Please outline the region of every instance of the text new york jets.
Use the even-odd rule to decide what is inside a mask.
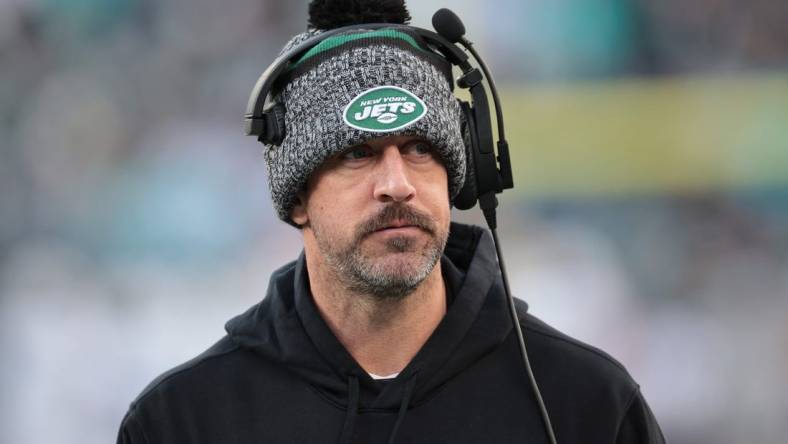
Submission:
[[[344,109],[343,116],[346,123],[351,127],[367,131],[378,132],[387,132],[403,128],[416,122],[426,114],[427,108],[423,101],[412,93],[402,88],[391,86],[382,86],[367,90],[355,97]]]

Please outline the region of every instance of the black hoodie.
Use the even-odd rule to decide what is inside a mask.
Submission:
[[[349,354],[324,322],[311,298],[304,256],[273,273],[265,300],[226,324],[227,335],[200,356],[160,376],[133,402],[121,425],[117,443],[510,443],[547,443],[543,423],[524,369],[508,314],[490,233],[479,228],[452,224],[450,238],[441,264],[450,297],[447,314],[414,359],[394,380],[374,381]],[[568,337],[527,313],[527,304],[518,300],[518,310],[536,380],[540,386],[559,443],[664,443],[659,427],[635,383],[619,363],[601,351]]]

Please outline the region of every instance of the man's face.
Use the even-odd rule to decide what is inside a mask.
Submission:
[[[349,149],[325,162],[310,178],[306,191],[299,196],[301,201],[292,212],[292,220],[303,227],[306,248],[315,245],[320,254],[320,258],[347,287],[356,292],[381,297],[402,297],[412,292],[430,273],[442,254],[448,236],[450,211],[446,170],[428,143],[408,135],[376,139]]]

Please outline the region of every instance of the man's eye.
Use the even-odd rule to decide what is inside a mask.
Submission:
[[[431,156],[434,151],[432,145],[425,141],[417,141],[408,145],[405,149],[406,153],[418,156]]]
[[[361,146],[359,147],[355,147],[348,150],[342,155],[342,160],[357,160],[366,158],[370,156],[371,152],[369,148],[365,146]]]

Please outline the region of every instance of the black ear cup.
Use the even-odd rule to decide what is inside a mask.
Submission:
[[[461,129],[463,137],[466,159],[466,166],[465,181],[463,187],[453,201],[454,206],[460,210],[467,210],[471,208],[476,204],[478,197],[477,184],[476,157],[478,154],[478,135],[476,129],[475,119],[469,103],[458,99],[461,109]]]
[[[263,112],[264,130],[257,139],[264,144],[280,146],[286,136],[285,115],[286,110],[283,103],[276,103]]]

